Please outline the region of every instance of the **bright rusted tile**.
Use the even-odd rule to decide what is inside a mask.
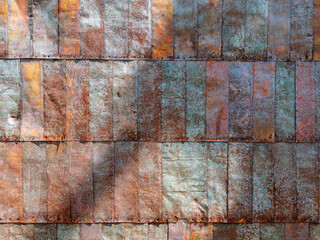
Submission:
[[[44,139],[46,140],[55,141],[64,140],[66,135],[66,75],[66,61],[43,61],[43,72],[44,84],[43,88],[44,94]]]
[[[253,140],[260,141],[273,142],[275,134],[274,118],[275,112],[274,107],[275,83],[275,63],[265,63],[261,62],[259,63],[254,63],[253,98]]]
[[[318,144],[306,143],[302,143],[300,144],[296,144],[296,154],[297,176],[297,196],[298,220],[301,222],[318,222],[319,212],[318,200],[319,192],[318,166],[318,148],[319,148]]]
[[[146,62],[142,61],[144,62],[139,62],[138,83],[138,136],[138,140],[149,141],[161,141],[161,62]]]
[[[210,222],[227,222],[227,189],[228,185],[227,180],[227,159],[228,143],[220,143],[207,143],[208,151],[207,156],[208,160],[207,173],[207,180],[208,202],[208,218]]]
[[[128,36],[129,52],[129,58],[151,58],[152,54],[152,30],[151,5],[152,1],[146,0],[129,0],[129,32]]]
[[[148,238],[151,240],[167,240],[168,225],[166,224],[149,224],[148,227]]]
[[[242,240],[246,239],[251,240],[260,240],[260,227],[258,223],[254,223],[252,224],[239,224],[237,225],[236,234],[236,240]]]
[[[114,143],[102,143],[95,142],[93,145],[93,164],[94,198],[94,216],[95,222],[108,222],[113,221],[114,217]]]
[[[245,0],[224,0],[223,5],[223,15],[222,38],[222,43],[223,41],[222,50],[223,58],[226,59],[231,60],[244,59],[244,51],[245,43],[244,45],[245,29],[245,10],[246,12]]]
[[[313,60],[315,61],[319,61],[320,59],[320,0],[316,0],[314,1],[314,5],[313,24]]]
[[[22,144],[22,172],[23,194],[23,222],[27,222],[31,223],[38,222],[47,222],[48,211],[47,200],[48,183],[47,180],[47,170],[46,147],[46,143],[40,143],[26,142]]]
[[[318,62],[314,62],[314,80],[315,98],[315,121],[315,127],[314,125],[315,131],[315,141],[319,141],[320,139],[320,99],[320,63]]]
[[[189,143],[162,143],[162,187],[163,195],[162,199],[163,203],[163,212],[164,218],[168,221],[173,221],[177,218],[185,218],[191,221],[206,221],[208,208],[207,199],[206,177],[207,161],[206,157],[207,147],[205,143],[187,142]]]
[[[20,222],[22,215],[22,152],[21,143],[11,143],[7,142],[5,143],[0,143],[0,169],[1,173],[0,182],[0,198],[1,202],[0,207],[0,222]]]
[[[306,223],[286,223],[285,226],[285,240],[307,240],[309,237],[309,225]]]
[[[215,224],[213,229],[214,233],[214,240],[236,240],[236,232],[237,224],[232,224],[228,223],[230,224]]]
[[[4,0],[0,2],[0,57],[6,57],[8,54],[8,18],[9,14],[8,9],[9,11],[8,5],[8,1],[6,0]]]
[[[59,52],[60,56],[64,56],[75,57],[80,55],[80,15],[80,0],[60,0],[59,3]]]
[[[252,100],[253,68],[253,64],[244,62],[230,62],[229,65],[229,135],[230,139],[235,140],[250,140],[252,135]]]
[[[189,141],[205,140],[206,111],[206,62],[202,61],[187,61],[186,64],[186,136]]]
[[[56,142],[47,144],[46,149],[47,162],[48,195],[47,199],[48,205],[48,223],[52,222],[56,223],[61,222],[70,222],[70,180],[69,182],[70,174],[70,147],[68,143],[64,142]]]
[[[190,231],[190,225],[188,221],[182,220],[178,220],[178,222],[174,223],[169,223],[168,226],[169,229],[168,234],[168,240],[179,240],[183,239],[187,240],[191,240]]]
[[[32,224],[22,225],[24,224],[10,224],[9,227],[9,239],[12,240],[33,240],[34,238],[34,225]]]
[[[298,62],[296,66],[296,140],[300,142],[309,142],[315,140],[315,93],[314,64],[305,62]]]
[[[0,60],[0,88],[1,92],[0,107],[0,140],[8,140],[10,141],[19,139],[20,127],[20,110],[21,112],[20,103],[20,90],[20,68],[19,61],[15,60]]]
[[[56,224],[34,224],[34,228],[33,233],[34,237],[33,240],[41,240],[45,239],[52,240],[57,240]]]
[[[221,39],[222,17],[222,0],[198,0],[198,6],[197,19],[198,23],[197,27],[198,33],[198,57],[208,59],[216,59],[221,57]]]
[[[138,150],[139,144],[136,142],[116,142],[115,145],[115,221],[120,222],[137,221],[139,216],[138,201]]]
[[[229,152],[228,163],[228,222],[252,222],[252,192],[253,188],[252,179],[252,143],[229,143],[229,147],[228,154]]]
[[[34,51],[34,56],[39,58],[46,57],[58,57],[58,40],[59,42],[58,35],[58,0],[33,0],[33,27],[32,31],[33,35],[32,39],[33,43]]]
[[[100,224],[80,224],[80,236],[79,240],[103,240],[102,235],[102,225]]]
[[[274,179],[275,183],[274,187],[275,191],[274,195],[275,197],[275,222],[294,222],[297,218],[297,208],[296,175],[295,149],[295,144],[285,143],[278,143],[274,145]]]
[[[191,224],[190,225],[190,240],[212,240],[213,238],[213,224],[207,223],[209,224],[203,224],[199,223],[195,224],[193,223]]]
[[[268,59],[274,61],[284,61],[289,60],[290,54],[290,0],[269,0],[268,23]]]
[[[260,240],[284,240],[285,224],[283,223],[268,223],[264,224],[260,224]]]
[[[139,201],[139,211],[140,221],[144,222],[153,221],[162,221],[162,189],[161,182],[162,184],[161,173],[162,168],[161,159],[161,143],[156,143],[146,142],[144,143],[140,142],[139,145],[138,161],[139,181],[139,189],[138,193]]]
[[[68,239],[69,240],[79,240],[80,238],[80,224],[57,224],[57,239],[60,240]]]
[[[20,57],[28,58],[33,56],[32,39],[31,41],[32,36],[33,10],[33,2],[30,0],[23,0],[25,1],[17,0],[8,0],[8,32],[9,40],[8,38],[9,57],[15,58]]]
[[[273,174],[274,170],[273,167],[274,163],[273,148],[273,144],[261,143],[254,143],[253,146],[253,222],[273,222],[274,218],[274,183]]]
[[[138,62],[134,61],[130,62],[118,61],[113,64],[114,81],[113,82],[113,93],[114,103],[113,110],[114,108],[113,124],[114,140],[117,141],[125,141],[130,140],[132,141],[137,139],[137,84],[138,66]]]
[[[90,113],[89,108],[89,95],[90,89],[88,77],[89,67],[89,61],[66,61],[66,78],[67,83],[66,104],[66,140],[87,140],[89,136],[89,117]]]
[[[156,0],[158,1],[153,1],[152,6],[152,10],[153,24],[152,28],[153,32],[153,40],[152,38],[153,44],[153,58],[169,58],[173,57],[173,0]]]
[[[111,62],[89,61],[89,72],[87,77],[89,84],[89,108],[90,114],[89,123],[90,139],[94,141],[108,141],[112,140],[113,136],[113,85],[112,64]]]
[[[176,59],[193,58],[197,57],[197,0],[173,0],[173,16],[174,20],[173,23],[174,45],[174,56]]]
[[[43,79],[42,68],[43,64],[42,61],[22,61],[21,63],[22,89],[22,109],[20,140],[43,140],[44,130],[44,122],[43,93]]]
[[[290,15],[291,25],[290,50],[291,48],[290,59],[291,61],[295,61],[299,60],[304,61],[308,61],[312,60],[313,48],[313,24],[314,4],[314,0],[292,0],[290,3]]]
[[[275,125],[275,141],[295,141],[295,64],[286,62],[280,62],[276,63],[275,74],[276,78],[275,89]]]
[[[255,60],[267,60],[267,51],[268,29],[268,0],[246,0],[246,10],[245,17],[246,15],[245,26],[244,50],[246,60],[250,59]]]
[[[186,100],[185,89],[185,61],[164,61],[162,64],[162,87],[161,85],[162,93],[162,141],[180,141],[185,140],[185,104]]]
[[[229,87],[229,83],[228,62],[206,62],[206,68],[207,74],[206,79],[206,138],[209,140],[223,139],[228,139],[228,105]]]
[[[70,188],[71,198],[70,202],[71,206],[71,222],[82,222],[89,223],[93,221],[94,210],[93,195],[93,174],[92,143],[70,142]]]
[[[104,27],[104,19],[105,21],[104,14],[105,13],[104,6],[104,0],[88,0],[84,1],[80,0],[80,30],[81,28],[80,35],[80,53],[82,57],[93,58],[99,58],[104,57],[105,45],[104,47],[105,42],[104,35],[105,32]]]
[[[105,58],[123,58],[128,56],[128,41],[129,33],[128,29],[129,9],[129,0],[104,0],[105,8],[105,20],[104,24],[105,34]]]

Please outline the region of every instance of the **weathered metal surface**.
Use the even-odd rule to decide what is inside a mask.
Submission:
[[[1,189],[0,194],[0,222],[20,222],[22,219],[22,180],[22,150],[21,143],[0,143],[0,169],[1,173],[0,178]]]
[[[253,138],[255,141],[270,142],[274,142],[275,130],[275,125],[274,121],[275,109],[274,111],[275,103],[274,99],[275,91],[275,63],[254,63],[253,92],[253,112],[252,116],[253,126]]]
[[[309,235],[309,231],[308,224],[304,223],[286,223],[285,226],[285,240],[303,240],[308,239]]]
[[[113,108],[114,114],[113,118],[114,130],[114,140],[117,141],[132,141],[137,140],[137,100],[136,102],[137,94],[137,78],[138,62],[125,62],[117,61],[119,62],[114,62],[113,67],[114,78],[113,79],[113,90],[114,102]]]
[[[90,61],[89,70],[87,78],[89,83],[89,116],[90,114],[89,122],[89,138],[94,141],[109,141],[113,139],[113,76],[113,67],[111,62]]]
[[[67,57],[75,57],[80,55],[80,0],[60,0],[59,3],[59,52],[60,56]]]
[[[71,142],[70,145],[70,196],[70,205],[71,222],[83,222],[85,223],[92,222],[94,214],[93,185],[93,164],[92,143]]]
[[[42,71],[43,61],[22,61],[21,64],[22,96],[21,125],[20,140],[27,141],[39,141],[43,140],[44,132],[44,119],[43,112],[44,114],[43,101],[43,76]]]
[[[205,104],[206,100],[206,63],[201,61],[187,61],[186,64],[186,137],[188,141],[195,141],[204,140],[205,138],[206,112],[206,108]]]
[[[297,176],[297,200],[298,218],[299,222],[317,222],[319,217],[319,205],[318,201],[319,195],[318,164],[319,160],[318,156],[319,152],[319,148],[318,144],[304,143],[296,144],[296,154]]]
[[[197,6],[197,0],[173,0],[173,19],[174,19],[173,23],[174,45],[174,56],[176,59],[195,58],[197,55],[197,10],[196,12]]]
[[[295,148],[295,144],[285,143],[277,143],[274,147],[274,179],[275,183],[274,187],[275,191],[274,195],[275,199],[275,222],[293,222],[297,220],[297,212],[296,171]]]
[[[169,227],[168,235],[168,239],[171,240],[176,240],[183,239],[190,240],[190,226],[189,222],[183,221],[185,220],[181,220],[176,223],[169,223],[168,229]]]
[[[228,134],[229,100],[229,62],[207,62],[206,67],[207,74],[206,79],[206,138],[209,140],[213,140],[220,139],[224,140],[228,139]]]
[[[57,224],[35,224],[34,227],[33,232],[34,238],[32,239],[37,240],[41,240],[45,239],[52,240],[57,240],[56,225]]]
[[[43,75],[44,83],[43,81],[44,103],[44,140],[55,141],[64,140],[66,136],[66,94],[67,90],[66,81],[66,61],[43,61]]]
[[[198,32],[198,57],[206,59],[217,59],[221,58],[221,41],[222,35],[221,37],[222,29],[222,0],[198,0],[197,10],[198,9],[197,15],[198,13],[197,19],[198,23],[197,28]]]
[[[268,223],[266,224],[261,224],[260,227],[260,239],[263,240],[284,240],[285,238],[285,224],[283,223]]]
[[[19,61],[15,60],[0,60],[0,89],[1,93],[0,106],[0,139],[10,141],[19,140],[20,128],[21,105],[20,100],[21,99],[20,92],[21,91],[20,84],[20,68]]]
[[[151,5],[152,1],[148,0],[129,0],[129,33],[128,37],[129,51],[129,58],[151,58],[152,54],[152,28],[151,9]]]
[[[115,216],[114,221],[117,222],[128,222],[132,221],[134,222],[138,221],[139,216],[138,201],[138,173],[138,152],[139,144],[136,142],[116,142],[115,145],[115,208],[114,212]]]
[[[62,239],[75,240],[79,240],[80,238],[80,225],[78,224],[57,224],[57,236],[58,240]]]
[[[47,198],[48,187],[47,176],[47,168],[46,149],[46,145],[42,143],[24,142],[26,143],[22,143],[22,175],[23,197],[23,211],[22,222],[27,223],[32,223],[36,222],[40,223],[47,222],[48,211]]]
[[[268,59],[274,61],[285,61],[289,60],[290,56],[290,0],[269,0],[268,24]]]
[[[129,7],[129,0],[106,0],[104,2],[105,10],[104,14],[105,14],[104,26],[105,32],[104,36],[105,40],[105,58],[122,58],[128,56],[128,35],[129,37],[128,29]]]
[[[80,53],[82,57],[89,58],[99,58],[104,57],[105,45],[104,30],[105,8],[103,0],[79,0],[80,4],[79,14],[80,30],[79,34],[80,42]]]
[[[162,180],[161,171],[162,167],[161,156],[161,143],[141,142],[139,145],[138,161],[139,181],[139,188],[138,193],[139,203],[139,217],[141,222],[163,221],[162,216]]]
[[[253,188],[252,179],[252,143],[229,143],[229,147],[228,151],[229,155],[228,160],[228,222],[234,223],[232,222],[244,223],[252,221],[252,192]]]
[[[229,60],[244,59],[244,49],[245,27],[245,22],[246,6],[244,0],[225,0],[223,3],[223,15],[222,38],[222,54],[224,59]]]
[[[295,110],[295,63],[290,63],[283,62],[279,63],[276,63],[275,76],[276,76],[275,91],[275,141],[284,141],[288,142],[295,141],[295,117],[296,119]]]
[[[274,222],[274,165],[273,144],[254,143],[253,146],[253,222]]]
[[[232,140],[250,140],[252,136],[252,105],[253,71],[253,63],[235,62],[230,62],[229,65],[229,130],[229,138]]]
[[[260,227],[258,223],[255,223],[251,224],[239,224],[237,225],[236,234],[236,240],[260,240]]]
[[[205,143],[164,143],[162,146],[162,188],[163,194],[162,198],[163,204],[163,218],[169,221],[174,221],[178,218],[185,218],[191,221],[207,221],[207,200],[206,177],[206,170],[207,164],[206,157],[207,149]]]
[[[153,58],[173,58],[173,0],[160,0],[158,1],[153,1],[152,8],[153,26],[152,24],[153,39],[152,37],[153,45],[152,53]]]
[[[208,218],[210,222],[227,222],[227,202],[228,194],[227,196],[228,186],[228,167],[227,163],[228,151],[228,143],[207,143],[207,158],[208,162],[207,169],[207,180],[208,202]]]
[[[93,195],[94,199],[94,218],[95,222],[112,222],[114,218],[114,155],[114,143],[104,143],[95,142],[93,145],[93,173],[94,191]]]
[[[315,99],[315,109],[314,107],[315,115],[315,120],[314,124],[315,132],[315,141],[319,142],[320,138],[320,98],[320,63],[318,62],[314,62],[314,81]]]
[[[162,140],[165,141],[181,141],[185,140],[185,110],[186,97],[185,86],[185,61],[177,61],[173,62],[169,61],[164,61],[162,64],[162,84],[161,88],[162,100]]]
[[[58,57],[58,28],[59,30],[58,23],[58,0],[33,0],[33,34],[32,38],[34,51],[34,56],[39,58],[48,57]]]
[[[8,9],[9,11],[8,5],[8,1],[6,0],[4,0],[0,2],[0,57],[4,57],[8,56],[8,16],[9,14]]]
[[[313,46],[313,26],[314,0],[294,0],[290,2],[290,16],[291,26],[290,33],[291,31],[290,42],[290,47],[291,51],[290,58],[291,61],[295,61],[299,60],[304,61],[308,61],[312,60]]]
[[[313,60],[315,61],[319,61],[320,59],[320,2],[319,0],[315,0],[314,2],[314,6],[313,25]]]
[[[268,6],[269,0],[248,0],[244,3],[246,4],[245,21],[245,25],[244,48],[244,55],[247,60],[267,60],[267,51],[268,29]]]
[[[314,64],[305,62],[305,63],[298,62],[296,66],[296,140],[300,142],[307,142],[315,140],[315,93]]]
[[[161,141],[161,62],[149,62],[141,61],[139,62],[138,79],[138,110],[137,114],[138,132],[138,139],[144,141]]]
[[[48,223],[66,222],[70,222],[70,180],[69,182],[70,174],[70,144],[61,142],[59,143],[53,143],[47,144],[46,148],[47,168],[48,194],[47,198],[48,210]]]
[[[193,240],[209,240],[213,239],[213,224],[205,224],[194,223],[190,224],[190,239]]]
[[[89,106],[89,96],[90,88],[88,79],[89,65],[89,61],[75,61],[71,60],[66,62],[66,82],[67,86],[66,99],[66,140],[87,140],[89,133],[89,113],[90,115]]]

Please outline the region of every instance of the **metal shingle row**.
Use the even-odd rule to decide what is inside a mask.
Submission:
[[[3,0],[0,5],[0,55],[4,58],[87,58],[127,58],[131,59],[172,58],[176,59],[189,58],[236,60],[249,60],[294,61],[298,60],[307,61],[320,59],[320,5],[318,0],[246,0],[159,0],[155,1],[139,0],[90,0],[86,1],[74,0],[51,0],[39,1]]]

